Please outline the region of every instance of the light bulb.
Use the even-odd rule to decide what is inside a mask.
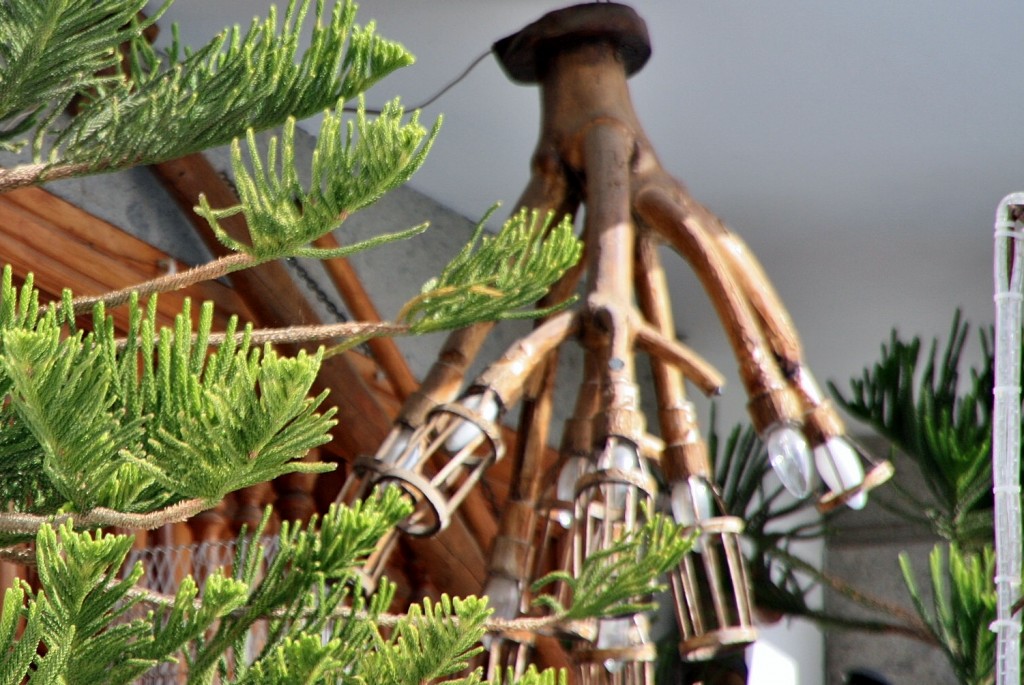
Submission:
[[[771,465],[785,488],[796,498],[801,499],[807,496],[810,490],[811,460],[811,451],[799,427],[792,423],[778,423],[768,428],[764,440]]]
[[[488,604],[494,611],[493,616],[501,619],[512,620],[518,616],[521,602],[521,594],[518,581],[505,575],[496,574],[490,577],[484,589],[484,593],[488,599]]]
[[[575,498],[577,481],[586,473],[592,470],[591,462],[586,458],[581,456],[574,456],[567,459],[558,475],[555,494],[556,500],[562,503],[570,503],[568,508],[560,507],[555,514],[556,519],[563,528],[567,528],[571,525],[574,515],[572,504]]]
[[[684,480],[679,480],[673,483],[671,491],[671,504],[673,516],[676,522],[684,526],[692,526],[713,517],[713,496],[710,488],[706,480],[698,476],[691,476]]]
[[[407,427],[401,427],[387,450],[378,455],[378,459],[386,463],[392,464],[400,468],[412,470],[418,463],[422,455],[422,448],[418,443],[406,454],[413,431]]]
[[[610,463],[608,467],[630,474],[636,473],[642,470],[639,454],[635,446],[625,441],[615,440],[611,448]],[[626,507],[629,492],[633,486],[627,483],[613,482],[608,485],[608,503],[613,509],[621,510]]]
[[[641,613],[636,615],[602,619],[599,624],[596,646],[597,650],[619,649],[643,645],[649,641],[647,617]],[[624,660],[618,659],[605,659],[604,666],[610,673],[617,673],[624,669],[628,663]]]
[[[865,475],[859,454],[850,442],[841,436],[834,436],[814,449],[815,465],[820,476],[832,492],[839,493],[855,488],[863,482]],[[845,501],[849,507],[856,510],[862,509],[867,503],[867,492],[859,492]]]
[[[445,442],[445,448],[449,453],[454,454],[460,451],[479,438],[483,433],[482,429],[473,422],[465,419],[457,419],[457,426]],[[496,398],[490,393],[475,393],[464,398],[459,403],[468,410],[474,411],[487,421],[495,421],[499,408]]]

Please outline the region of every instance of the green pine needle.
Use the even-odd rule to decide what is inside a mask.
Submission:
[[[991,539],[991,429],[993,374],[993,354],[986,335],[981,336],[983,363],[978,369],[970,369],[968,382],[961,383],[962,356],[969,329],[956,312],[948,341],[940,358],[937,339],[924,357],[920,338],[905,342],[893,331],[889,344],[883,347],[881,360],[851,381],[849,393],[844,393],[831,383],[830,388],[844,409],[873,427],[917,464],[932,495],[931,502],[912,500],[918,512],[925,511],[936,532],[944,538],[965,545],[977,545]]]
[[[547,669],[543,671],[538,671],[535,666],[531,664],[523,675],[516,679],[511,668],[503,675],[499,674],[489,681],[489,685],[568,685],[568,672],[563,669]]]
[[[655,606],[645,598],[663,589],[662,576],[677,566],[693,544],[693,536],[684,534],[684,528],[661,514],[647,518],[641,527],[628,533],[606,549],[590,553],[584,560],[582,569],[577,577],[563,571],[553,572],[535,582],[533,588],[534,592],[556,581],[565,582],[573,594],[570,607],[564,607],[552,595],[542,595],[535,600],[537,604],[545,607],[564,620],[574,620],[630,614],[651,609]]]
[[[320,635],[302,634],[296,637],[286,637],[276,649],[253,666],[242,678],[234,681],[239,684],[264,685],[291,685],[299,683],[314,683],[329,682],[332,678],[337,682],[344,682],[343,678],[348,662],[340,653],[344,653],[344,646],[340,640],[334,639],[324,642]]]
[[[310,12],[311,0],[290,0],[281,22],[272,7],[266,19],[255,19],[246,31],[226,30],[197,51],[183,51],[175,40],[167,56],[160,56],[141,37],[143,25],[134,16],[146,3],[105,0],[104,4],[30,1],[0,3],[0,91],[4,92],[0,121],[0,140],[11,146],[35,127],[35,156],[60,174],[107,171],[140,164],[153,164],[228,143],[248,129],[261,130],[284,123],[288,117],[307,118],[338,102],[352,99],[391,72],[414,61],[402,46],[376,36],[372,23],[362,28],[355,25],[356,6],[352,1],[338,1],[329,12],[321,0],[314,6],[310,47],[300,55],[298,46]],[[62,125],[55,117],[76,94],[86,98],[78,114]],[[122,75],[119,45],[128,44],[128,75]],[[112,75],[94,76],[106,68]]]
[[[251,170],[247,167],[237,140],[232,144],[232,163],[240,200],[240,205],[214,210],[203,195],[195,211],[209,221],[219,240],[231,249],[249,254],[259,261],[296,256],[319,258],[339,257],[422,232],[425,226],[398,233],[380,236],[336,250],[322,250],[309,247],[310,243],[336,228],[352,213],[374,202],[386,192],[406,182],[422,163],[438,131],[440,120],[429,134],[419,123],[416,113],[405,123],[405,112],[397,102],[392,102],[374,119],[368,120],[361,108],[355,121],[344,125],[340,102],[337,110],[325,112],[312,161],[312,179],[308,191],[302,187],[295,163],[295,118],[287,119],[280,146],[276,137],[270,139],[264,160],[252,129],[246,133]],[[233,239],[220,227],[220,220],[240,213],[244,213],[252,241],[248,245]]]
[[[107,92],[123,90],[122,79],[116,74],[120,60],[117,47],[121,44],[137,39],[145,26],[154,23],[166,6],[162,7],[144,24],[136,16],[147,6],[145,0],[102,0],[86,3],[69,0],[4,0],[0,5],[0,107],[0,146],[14,149],[25,142],[24,136],[66,106],[74,96],[94,91]]]
[[[43,628],[40,613],[40,606],[34,602],[26,607],[27,585],[15,584],[5,592],[0,617],[0,643],[8,647],[0,652],[0,685],[20,685],[28,675],[37,656],[38,646],[43,634]],[[20,619],[24,619],[24,627],[19,626]]]
[[[994,682],[996,637],[990,626],[996,615],[996,592],[994,583],[995,555],[992,546],[986,546],[976,553],[962,551],[953,543],[948,548],[948,562],[944,565],[942,547],[935,546],[930,555],[930,577],[933,610],[928,609],[917,585],[909,559],[905,553],[900,554],[899,560],[905,583],[916,610],[925,622],[950,662],[959,682],[965,685],[990,685]]]
[[[417,685],[426,682],[460,683],[466,685],[479,682],[479,674],[472,674],[466,678],[446,679],[466,669],[471,658],[483,649],[479,644],[484,632],[484,623],[490,612],[485,599],[471,598],[459,599],[443,595],[437,604],[426,599],[421,607],[414,605],[394,629],[388,639],[380,639],[375,650],[362,662],[360,670],[374,682],[384,682],[396,685]]]
[[[5,426],[0,438],[0,493],[11,510],[51,515],[64,506],[81,513],[99,507],[134,513],[153,511],[190,498],[217,502],[225,493],[295,471],[318,472],[330,469],[332,465],[300,461],[309,450],[330,440],[334,410],[319,411],[326,396],[308,397],[323,353],[282,357],[269,348],[252,350],[245,335],[239,343],[232,334],[210,354],[207,343],[212,323],[212,306],[203,306],[197,331],[193,330],[190,305],[187,301],[173,328],[157,331],[155,297],[144,312],[135,297],[129,304],[129,332],[123,347],[102,305],[96,307],[93,331],[68,334],[59,310],[51,309],[44,318],[36,317],[30,304],[37,297],[32,290],[16,293],[8,280],[0,296],[0,388],[8,399],[0,407]]]
[[[572,299],[549,308],[528,310],[522,309],[544,296],[555,281],[580,258],[583,244],[573,235],[572,224],[568,216],[553,226],[551,215],[543,217],[523,209],[508,220],[497,235],[483,237],[484,227],[490,213],[480,221],[470,241],[436,278],[424,285],[421,294],[407,303],[396,318],[400,322],[407,322],[414,334],[461,327],[477,321],[538,317],[571,305]]]

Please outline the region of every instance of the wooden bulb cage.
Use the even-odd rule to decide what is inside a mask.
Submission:
[[[652,511],[657,485],[636,445],[626,438],[611,436],[597,457],[594,470],[584,474],[577,480],[572,531],[572,573],[578,576],[586,559],[596,553],[606,551],[619,540],[642,524],[646,512]],[[584,634],[594,634],[593,642],[580,640],[573,651],[580,684],[611,682],[625,685],[649,683],[656,655],[646,616],[636,614],[594,621],[593,627]]]
[[[362,457],[355,462],[355,471],[361,475],[365,494],[365,488],[395,486],[400,487],[416,508],[398,527],[408,534],[420,537],[433,535],[448,526],[452,514],[475,486],[488,467],[503,456],[505,449],[496,423],[476,409],[480,404],[497,403],[492,393],[484,392],[467,397],[480,400],[445,403],[432,410],[425,423],[414,429],[404,425],[394,427],[374,457]]]
[[[492,325],[481,324],[453,333],[418,391],[406,402],[389,437],[374,457],[360,460],[341,498],[367,492],[370,483],[394,483],[418,506],[403,529],[423,536],[441,529],[487,467],[502,456],[503,446],[492,417],[478,413],[484,403],[504,410],[523,400],[507,498],[494,541],[487,587],[502,619],[529,616],[529,583],[554,568],[577,570],[589,553],[605,548],[641,523],[644,508],[657,494],[649,470],[656,461],[669,482],[715,492],[710,464],[686,391],[687,383],[708,395],[720,393],[724,380],[717,370],[676,339],[668,290],[658,248],[667,244],[690,264],[713,303],[733,349],[755,427],[762,433],[780,423],[797,426],[815,446],[844,434],[840,419],[820,396],[803,364],[799,339],[787,313],[755,257],[742,241],[662,168],[633,108],[626,80],[644,66],[651,52],[646,26],[630,7],[613,3],[591,3],[556,11],[493,45],[495,55],[512,81],[541,86],[542,125],[529,182],[516,207],[571,216],[585,203],[585,259],[552,288],[542,307],[565,300],[586,273],[580,305],[544,319],[475,380],[457,403],[467,369]],[[739,543],[744,521],[728,513],[717,495],[710,506],[697,507],[691,492],[690,528],[703,536],[672,576],[683,659],[701,660],[745,646],[755,639],[747,575]],[[643,615],[605,619],[574,629],[571,654],[578,683],[653,683],[653,652]],[[584,376],[555,468],[546,457],[559,348],[570,339],[584,347]],[[538,635],[510,629],[490,637],[483,664],[489,676],[526,670]],[[647,433],[634,371],[636,351],[644,351],[651,362],[658,410],[659,438]],[[843,501],[882,482],[891,470],[884,464],[871,466],[868,477],[828,500]],[[388,538],[368,565],[371,578],[378,575],[394,543]],[[451,436],[468,423],[475,427],[474,440],[451,450]]]
[[[573,652],[575,681],[581,685],[646,685],[654,683],[656,652],[654,643],[650,635],[649,623],[645,614],[636,614],[621,617],[602,619],[598,624],[595,644],[581,642]]]
[[[679,566],[669,573],[680,637],[679,654],[684,661],[706,661],[724,652],[741,649],[752,643],[757,637],[749,591],[749,579],[740,543],[745,524],[740,517],[719,513],[714,516],[698,521],[686,531],[698,535],[694,551],[684,557]],[[722,510],[721,500],[715,497],[718,507]]]

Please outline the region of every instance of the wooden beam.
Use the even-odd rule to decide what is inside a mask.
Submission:
[[[29,187],[0,195],[0,240],[3,244],[2,261],[12,266],[15,276],[22,280],[30,273],[34,273],[36,284],[45,298],[59,299],[63,288],[69,288],[77,295],[95,295],[153,278],[172,268],[183,270],[188,266],[174,260],[170,256],[108,223],[39,188]],[[172,325],[176,314],[180,312],[185,298],[189,297],[198,302],[209,300],[215,302],[215,323],[222,326],[232,312],[247,318],[249,310],[231,289],[218,282],[207,282],[191,287],[186,291],[162,294],[158,301],[158,325]],[[110,311],[120,331],[127,326],[127,310],[120,308]],[[199,307],[193,307],[193,319],[197,320]]]

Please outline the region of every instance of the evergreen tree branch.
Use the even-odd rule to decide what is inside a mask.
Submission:
[[[363,340],[375,337],[393,337],[408,334],[410,330],[409,326],[386,322],[366,322],[352,321],[339,323],[277,328],[266,328],[240,333],[210,333],[205,341],[210,347],[225,344],[229,335],[237,344],[246,339],[253,345],[271,344],[276,345],[326,340],[355,338]],[[118,349],[126,347],[129,343],[128,338],[118,338]],[[194,334],[193,339],[198,342],[198,334]]]
[[[181,273],[169,274],[103,295],[81,296],[73,300],[74,311],[81,314],[100,302],[110,307],[126,303],[135,292],[142,296],[179,289],[276,259],[298,256],[318,258],[346,257],[356,252],[417,235],[426,229],[426,224],[404,231],[381,235],[333,250],[316,250],[308,245],[341,224],[350,214],[377,200],[385,192],[405,182],[420,167],[438,130],[437,125],[429,135],[418,123],[415,114],[410,122],[403,124],[404,110],[393,102],[372,122],[362,113],[344,130],[340,112],[326,112],[312,162],[312,181],[307,191],[300,186],[294,155],[295,119],[287,120],[281,144],[272,137],[264,161],[251,128],[247,132],[251,172],[243,159],[238,141],[232,147],[232,161],[241,204],[214,210],[202,195],[196,211],[208,220],[221,242],[237,252]],[[245,244],[231,238],[220,226],[220,220],[239,213],[245,214],[252,244]]]
[[[0,168],[0,194],[8,192],[23,187],[80,176],[90,172],[91,167],[85,163],[56,165],[37,163],[19,165],[10,169]]]
[[[0,3],[0,93],[0,147],[17,147],[18,138],[46,119],[49,112],[61,110],[73,97],[92,91],[103,93],[119,90],[123,83],[118,71],[120,60],[117,46],[139,39],[146,27],[154,23],[170,3],[165,3],[149,20],[141,21],[137,18],[146,5],[145,0],[102,0],[92,3],[83,3],[72,0],[6,0]]]
[[[414,334],[461,327],[477,321],[510,318],[542,316],[569,305],[571,301],[545,309],[516,312],[514,308],[529,304],[545,293],[548,286],[579,258],[581,244],[571,233],[571,224],[564,221],[555,228],[550,227],[550,216],[544,221],[524,211],[509,220],[498,235],[480,240],[486,217],[479,224],[470,243],[445,267],[440,277],[427,283],[421,293],[407,302],[398,314],[398,322],[363,323],[359,322],[269,329],[233,334],[239,342],[244,335],[252,344],[304,342],[337,338],[366,339],[370,337]],[[166,275],[139,285],[99,296],[76,297],[72,301],[74,312],[79,313],[100,303],[114,307],[129,301],[134,296],[176,290],[200,281],[218,278],[236,270],[253,266],[266,260],[246,253],[236,253],[179,274]],[[226,341],[225,334],[207,333],[206,344],[217,345]],[[375,246],[377,242],[366,241],[344,248],[346,253]],[[127,337],[117,342],[120,349],[127,345]],[[406,232],[385,237],[405,237]]]
[[[567,618],[563,615],[552,614],[545,616],[508,619],[489,617],[482,624],[485,631],[495,633],[510,633],[525,632],[541,634],[559,632],[568,634],[581,632],[589,617],[578,619]],[[397,626],[399,622],[406,618],[408,614],[376,613],[344,605],[333,607],[329,614],[329,618],[340,619],[372,620],[382,629],[389,630]],[[128,591],[128,596],[141,602],[155,607],[173,608],[177,597],[136,586]],[[275,619],[284,618],[301,619],[316,615],[320,611],[316,608],[307,609],[297,615],[290,614],[291,608],[271,611],[265,614],[264,618]],[[241,607],[232,611],[236,615],[242,615],[247,611],[247,607]],[[199,600],[193,600],[197,609],[201,604]],[[457,616],[451,618],[456,624],[459,620]]]
[[[798,556],[781,549],[775,548],[767,552],[768,557],[782,560],[788,566],[806,573],[816,582],[829,588],[845,598],[863,607],[871,609],[884,616],[898,619],[899,623],[888,622],[884,624],[886,631],[898,632],[928,644],[937,644],[927,625],[914,613],[901,606],[885,600],[863,590],[842,579],[821,570]],[[841,623],[845,623],[849,620],[844,617],[823,612],[814,612],[814,617],[818,620]]]
[[[332,111],[325,112],[312,158],[311,181],[307,190],[301,186],[295,160],[295,118],[286,120],[281,141],[274,137],[269,140],[265,155],[261,152],[252,128],[246,133],[249,165],[245,163],[238,139],[232,143],[232,165],[240,203],[232,207],[214,210],[202,195],[196,212],[207,219],[221,242],[233,250],[248,253],[260,260],[297,256],[320,258],[340,257],[393,240],[409,237],[425,229],[425,225],[406,232],[374,238],[333,250],[313,249],[309,244],[338,226],[351,214],[374,202],[386,192],[406,182],[422,164],[439,130],[439,121],[429,134],[419,123],[416,112],[406,123],[404,109],[394,100],[375,119],[367,119],[361,106],[354,119],[343,123],[341,103]],[[251,240],[249,245],[233,239],[220,227],[219,220],[240,213],[244,213]]]
[[[168,524],[186,521],[193,516],[217,505],[218,501],[211,501],[197,498],[189,500],[184,500],[163,508],[143,513],[129,513],[96,506],[82,513],[78,512],[45,516],[13,512],[0,513],[0,533],[34,534],[44,527],[58,527],[71,520],[80,528],[88,529],[114,527],[132,530],[153,530]]]
[[[559,619],[568,621],[605,616],[615,616],[650,610],[653,606],[639,598],[649,596],[663,588],[660,579],[664,574],[677,567],[683,556],[693,547],[693,536],[683,535],[684,527],[661,515],[647,516],[642,526],[628,533],[605,549],[589,554],[576,577],[565,571],[553,572],[536,581],[532,587],[534,592],[557,581],[564,582],[572,593],[572,605],[564,607],[554,596],[544,595],[537,598],[536,604],[551,610]]]
[[[488,612],[486,600],[473,597],[462,599],[442,596],[436,604],[426,599],[422,606],[412,605],[408,614],[397,623],[388,639],[377,639],[377,649],[366,655],[361,666],[364,673],[373,675],[375,679],[397,685],[417,685],[427,682],[436,682],[466,669],[471,658],[482,650],[479,642],[484,632],[484,622]],[[469,682],[480,682],[478,678]]]
[[[198,51],[183,53],[176,40],[165,58],[158,55],[141,36],[143,24],[134,18],[145,3],[140,0],[128,4],[106,0],[111,9],[106,14],[90,5],[65,1],[51,3],[34,0],[28,3],[6,2],[0,6],[13,21],[0,21],[0,44],[14,46],[0,53],[0,83],[11,86],[12,97],[0,117],[15,124],[5,137],[14,138],[36,125],[45,125],[35,134],[35,167],[0,173],[0,187],[39,182],[49,177],[101,172],[174,159],[231,141],[248,129],[262,130],[284,123],[288,117],[305,118],[358,95],[392,71],[412,63],[413,58],[402,46],[375,36],[373,23],[361,28],[355,25],[356,4],[348,0],[336,3],[328,16],[321,1],[315,4],[310,47],[299,57],[300,36],[309,14],[310,0],[290,0],[281,25],[273,7],[265,20],[255,19],[245,33],[237,28],[223,32]],[[74,95],[86,95],[86,102],[67,124],[57,128],[48,112],[60,112]],[[120,65],[119,45],[129,44],[128,75],[115,68],[111,76],[88,76]],[[49,140],[49,151],[44,156],[44,142]]]
[[[965,685],[990,685],[994,680],[995,664],[996,636],[989,626],[995,617],[996,593],[994,582],[995,555],[991,546],[984,547],[977,553],[963,552],[953,543],[948,548],[947,561],[943,561],[942,547],[937,545],[932,551],[929,559],[933,601],[931,611],[927,608],[918,588],[909,559],[904,553],[900,555],[899,560],[908,592],[919,615],[946,655],[959,681]]]
[[[487,219],[495,207],[478,224],[471,240],[442,271],[440,275],[423,286],[421,294],[407,302],[396,317],[399,323],[409,323],[411,332],[416,334],[464,326],[477,321],[544,316],[570,305],[573,299],[545,309],[521,310],[519,308],[537,301],[563,273],[577,262],[582,251],[582,244],[573,234],[571,223],[567,217],[554,226],[552,214],[544,217],[524,209],[510,218],[497,235],[482,237]]]
[[[309,449],[328,440],[334,411],[317,411],[325,396],[306,398],[321,358],[301,353],[292,359],[282,358],[269,349],[253,350],[248,331],[236,338],[233,320],[213,353],[208,355],[213,306],[202,308],[198,331],[193,331],[189,302],[176,319],[175,328],[157,331],[155,298],[143,316],[136,297],[130,301],[128,338],[119,342],[102,305],[95,308],[93,331],[64,335],[74,318],[61,319],[71,306],[50,310],[41,320],[27,303],[37,302],[37,293],[23,288],[20,297],[11,285],[9,270],[0,297],[0,390],[9,398],[2,408],[6,422],[0,443],[0,463],[20,461],[21,467],[0,473],[0,488],[6,494],[9,513],[47,517],[70,507],[90,521],[91,511],[102,521],[109,521],[115,511],[133,515],[154,512],[154,522],[166,520],[165,508],[183,500],[215,504],[226,492],[292,471],[319,472],[332,465],[298,461]],[[26,490],[21,480],[26,465],[40,464],[36,478],[45,486],[37,492]],[[27,518],[11,524],[14,530],[37,527],[43,518]]]
[[[256,266],[259,262],[248,254],[234,253],[179,273],[163,275],[145,282],[100,295],[75,297],[71,302],[74,313],[79,314],[91,311],[95,305],[102,303],[107,307],[113,307],[125,304],[135,295],[141,298],[154,294],[179,290],[201,282],[217,279],[239,270]]]
[[[182,582],[162,626],[151,613],[144,619],[129,619],[129,612],[140,602],[130,592],[144,572],[141,563],[121,572],[133,539],[129,536],[74,532],[69,521],[55,529],[50,526],[41,527],[36,536],[37,571],[42,590],[28,597],[19,585],[7,591],[4,608],[27,604],[28,626],[16,640],[9,641],[8,655],[31,654],[31,683],[91,684],[100,681],[112,685],[127,685],[160,662],[170,661],[185,642],[199,638],[213,623],[236,606],[243,596],[239,584],[224,576],[212,575],[207,581],[202,600],[193,604],[199,589],[189,577]],[[0,632],[6,619],[18,617],[16,611],[0,618]],[[0,656],[0,667],[13,661]],[[40,645],[44,646],[45,656],[40,656]]]
[[[12,384],[9,400],[16,416],[29,430],[41,449],[43,472],[61,497],[79,511],[107,504],[103,499],[118,470],[119,462],[114,456],[132,448],[141,438],[141,425],[130,418],[123,417],[114,405],[115,398],[111,390],[110,370],[101,361],[99,348],[84,343],[81,335],[60,339],[61,330],[51,314],[36,331],[8,330],[2,333],[3,354],[0,358],[0,371]]]
[[[472,598],[423,604],[402,615],[383,613],[394,594],[386,581],[365,609],[356,594],[354,605],[341,604],[358,578],[356,571],[382,534],[408,513],[408,504],[392,489],[349,508],[333,507],[319,522],[315,517],[306,527],[284,525],[277,552],[266,567],[261,537],[269,512],[250,538],[244,532],[236,547],[231,577],[212,572],[200,599],[196,583],[186,577],[173,597],[137,587],[142,568],[139,564],[124,579],[117,575],[131,544],[131,536],[77,533],[66,520],[57,530],[46,524],[37,533],[36,546],[43,591],[28,601],[28,612],[39,611],[47,619],[38,638],[29,628],[6,654],[32,654],[33,667],[43,667],[34,647],[40,640],[74,647],[52,668],[70,683],[127,683],[181,651],[189,663],[190,682],[204,682],[227,649],[234,648],[257,620],[270,619],[273,628],[266,650],[251,664],[235,660],[237,683],[291,683],[298,673],[370,675],[379,682],[383,674],[397,674],[386,682],[479,682],[478,676],[451,680],[477,651],[484,631],[544,631],[579,628],[577,621],[595,617],[577,609],[578,619],[565,614],[511,621],[489,619],[485,600]],[[662,568],[678,562],[678,549],[663,557],[663,535],[688,548],[675,526],[662,522],[647,527],[648,535],[630,542],[625,554],[655,560],[641,575],[626,582],[645,594]],[[140,603],[154,608],[145,618],[118,623],[118,618]],[[4,599],[9,605],[25,606],[26,595],[15,589]],[[522,683],[552,683],[554,674],[531,674]],[[323,643],[319,632],[333,624],[333,638]],[[379,637],[381,629],[391,632],[388,638]]]
[[[5,592],[0,620],[0,643],[8,647],[0,652],[0,685],[20,685],[29,674],[37,655],[37,647],[42,638],[43,629],[39,606],[33,603],[26,607],[27,586],[16,584]],[[18,626],[23,619],[24,627]]]
[[[935,501],[932,527],[938,535],[964,545],[978,545],[991,538],[991,520],[985,513],[991,508],[991,412],[993,377],[993,354],[986,334],[981,336],[983,363],[979,369],[971,369],[969,382],[961,389],[961,361],[969,329],[957,310],[946,345],[940,356],[937,339],[932,342],[927,356],[923,356],[919,337],[905,343],[894,330],[888,345],[883,346],[881,359],[860,378],[851,379],[849,394],[844,394],[832,383],[830,388],[840,405],[852,415],[871,425],[916,463]]]

